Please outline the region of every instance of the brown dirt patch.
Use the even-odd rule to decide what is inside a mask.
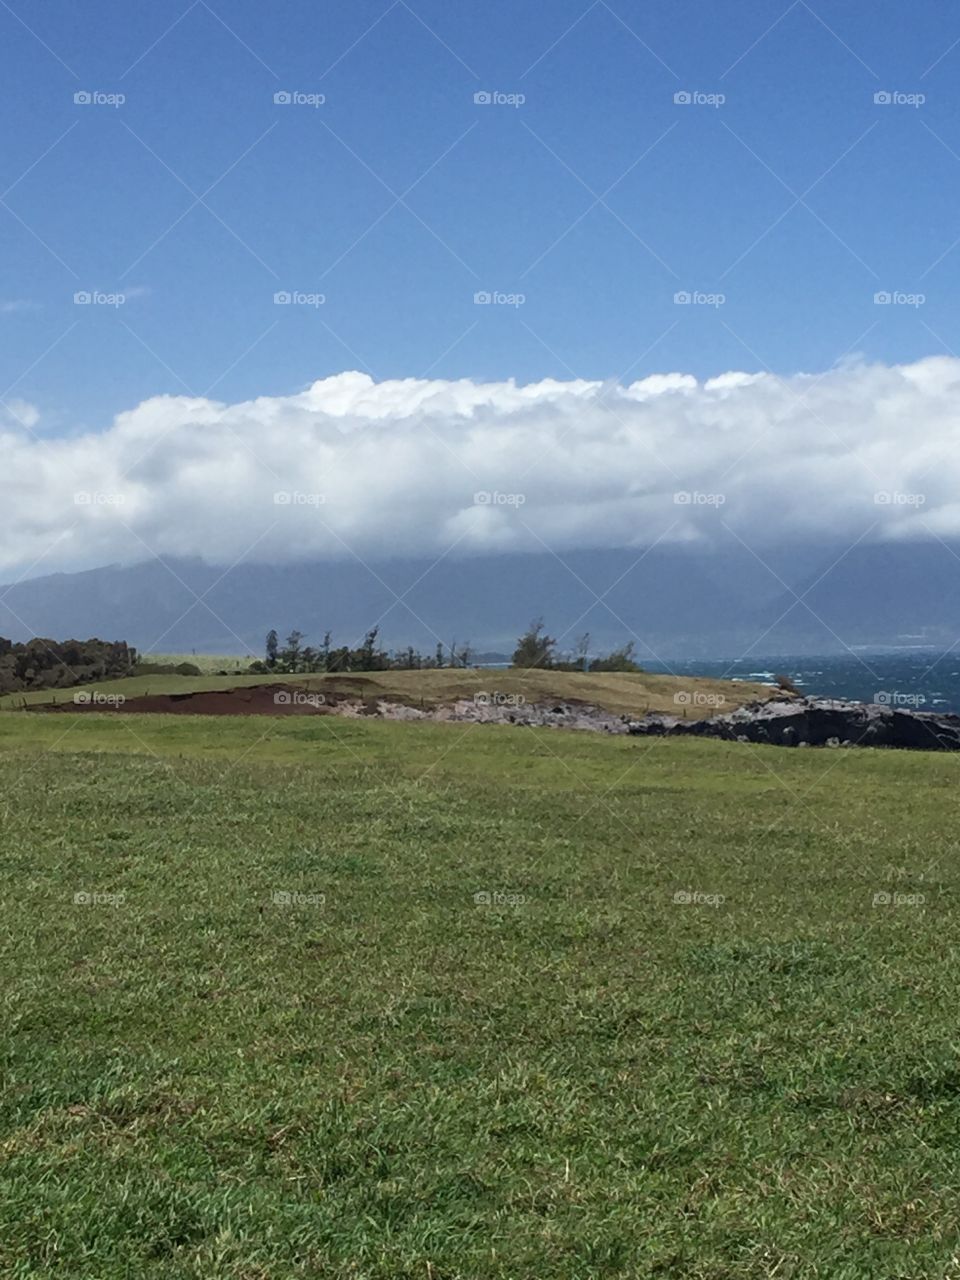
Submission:
[[[46,712],[111,712],[224,716],[239,715],[299,716],[336,714],[340,704],[346,700],[345,695],[331,692],[321,694],[290,686],[271,685],[245,687],[222,690],[150,695],[125,699],[121,702],[106,701],[107,695],[100,694],[102,701],[74,702],[42,705],[33,709]]]

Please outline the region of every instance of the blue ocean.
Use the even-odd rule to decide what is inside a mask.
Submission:
[[[758,658],[750,657],[727,661],[679,660],[674,663],[643,662],[645,669],[652,671],[671,671],[679,675],[696,675],[731,679],[772,681],[775,675],[787,675],[804,694],[882,703],[909,708],[960,714],[960,648],[945,654],[940,649],[922,648],[853,651],[841,655]]]

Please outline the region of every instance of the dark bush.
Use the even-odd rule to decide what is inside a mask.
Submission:
[[[184,662],[176,664],[139,663],[131,673],[138,676],[149,675],[165,675],[200,676],[203,672],[194,664]]]

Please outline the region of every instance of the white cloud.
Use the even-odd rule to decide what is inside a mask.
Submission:
[[[18,299],[10,299],[6,300],[0,300],[0,314],[15,314],[27,311],[36,311],[40,309],[39,304],[33,301]]]
[[[30,431],[39,424],[40,417],[39,410],[33,405],[28,402],[14,398],[3,402],[2,410],[11,424],[15,424],[26,430]]]
[[[315,383],[302,393],[229,405],[205,399],[156,397],[121,415],[104,432],[39,441],[14,422],[0,420],[7,497],[0,513],[0,567],[7,578],[37,562],[46,571],[164,555],[197,555],[227,565],[244,556],[265,562],[308,557],[427,555],[470,552],[644,546],[658,539],[685,541],[722,537],[722,523],[758,551],[771,542],[858,538],[874,524],[870,537],[960,537],[960,360],[938,356],[908,366],[844,365],[821,376],[725,373],[702,384],[688,374],[657,375],[628,386],[584,381],[535,383],[408,380],[375,383],[364,374],[347,373]]]

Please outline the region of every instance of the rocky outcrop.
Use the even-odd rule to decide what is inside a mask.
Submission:
[[[71,693],[66,701],[34,706],[34,711],[70,713],[85,711],[203,715],[330,715],[405,720],[451,721],[553,728],[621,735],[654,736],[688,735],[782,746],[868,746],[935,751],[960,751],[960,716],[915,711],[896,707],[817,698],[782,697],[748,704],[729,713],[693,721],[659,713],[635,719],[580,701],[533,703],[515,695],[489,693],[427,709],[384,698],[359,698],[341,693],[322,693],[275,685],[132,698],[82,690]]]
[[[535,703],[508,699],[504,702],[460,699],[451,705],[428,710],[423,710],[389,701],[379,701],[375,713],[383,718],[408,720],[415,719],[467,722],[483,724],[508,724],[532,727],[544,727],[619,734],[628,733],[633,722],[627,717],[584,702],[563,702]]]
[[[877,704],[869,704],[819,698],[795,698],[749,704],[733,712],[698,721],[688,721],[669,716],[652,715],[630,723],[628,733],[640,736],[690,735],[783,746],[866,746],[935,751],[960,751],[960,716],[917,711]]]

